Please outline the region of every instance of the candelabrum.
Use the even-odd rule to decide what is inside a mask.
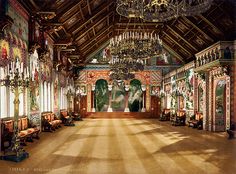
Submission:
[[[29,155],[23,148],[21,145],[20,139],[18,134],[19,134],[18,124],[19,112],[19,103],[20,105],[19,97],[19,93],[29,86],[29,73],[28,68],[24,67],[23,62],[21,62],[17,59],[15,59],[15,60],[9,63],[4,69],[4,75],[6,76],[1,79],[1,86],[5,86],[10,88],[10,89],[14,94],[15,95],[14,102],[14,129],[13,136],[11,144],[11,146],[5,151],[9,153],[9,155],[2,156],[1,158],[5,160],[15,161],[18,162],[28,157]]]

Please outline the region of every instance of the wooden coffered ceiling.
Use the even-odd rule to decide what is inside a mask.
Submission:
[[[119,16],[116,12],[116,0],[26,0],[18,0],[32,16],[40,12],[55,12],[56,16],[52,19],[42,22],[41,25],[46,25],[59,26],[53,30],[49,30],[48,33],[55,42],[57,44],[68,42],[77,49],[71,53],[71,58],[75,64],[84,64],[88,56],[97,50],[112,37],[125,31],[133,31],[142,29],[147,31],[148,30],[159,34],[167,48],[171,49],[184,63],[188,62],[194,59],[194,54],[220,40],[235,40],[235,15],[234,11],[235,7],[235,0],[215,0],[211,8],[205,13],[199,16],[189,17],[182,17],[163,23],[157,23],[143,22],[138,19],[129,19]]]

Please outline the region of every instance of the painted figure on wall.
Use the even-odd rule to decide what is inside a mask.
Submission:
[[[39,91],[40,90],[39,85],[39,74],[38,67],[39,69],[38,62],[38,55],[36,49],[33,54],[30,55],[30,71],[32,79],[31,77],[30,81],[31,79],[30,88],[30,111],[32,112],[39,111],[40,102],[40,98]]]
[[[128,104],[130,112],[136,112],[140,111],[140,110],[142,107],[142,97],[141,82],[138,80],[135,79],[130,82],[130,88],[129,93]]]
[[[39,109],[39,101],[40,103],[39,98],[39,86],[37,85],[32,85],[30,91],[30,100],[31,98],[30,106],[30,110],[33,111],[38,111]]]
[[[160,90],[160,86],[151,86],[151,95],[157,96],[158,95],[159,95]]]
[[[4,40],[3,40],[0,45],[1,47],[0,51],[0,55],[2,59],[8,59],[9,53],[9,46],[8,42],[7,42]]]
[[[108,84],[106,80],[101,79],[96,82],[95,93],[95,103],[96,111],[107,111],[109,103],[109,97]]]
[[[199,112],[203,112],[204,105],[203,98],[203,90],[201,86],[199,84],[198,91],[198,110]]]
[[[34,73],[33,80],[34,80],[32,84],[31,82],[30,95],[31,100],[30,105],[30,107],[31,111],[38,111],[39,109],[40,101],[39,96],[40,98],[39,91],[39,76],[37,68],[35,68]]]
[[[219,80],[216,86],[215,104],[215,120],[216,130],[220,131],[224,131],[225,123],[225,91],[226,81],[224,80]]]
[[[185,83],[186,87],[185,94],[184,94],[186,98],[186,108],[188,109],[192,109],[193,107],[193,102],[194,98],[193,93],[193,85],[194,77],[194,73],[193,69],[190,69],[186,71],[185,74]]]
[[[57,109],[58,109],[58,79],[56,79],[54,83],[54,108]]]
[[[184,109],[184,97],[183,96],[179,96],[179,109]]]
[[[112,93],[112,97],[111,104],[114,112],[115,111],[123,111],[125,107],[125,97],[124,82],[114,82],[113,84]]]

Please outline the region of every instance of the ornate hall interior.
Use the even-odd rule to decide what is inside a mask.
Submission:
[[[174,173],[213,174],[236,174],[236,15],[236,0],[230,0],[0,0],[0,173],[7,174],[118,174],[170,174]]]

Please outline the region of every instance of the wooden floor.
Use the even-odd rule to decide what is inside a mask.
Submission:
[[[236,139],[228,140],[225,133],[215,133],[198,130],[186,127],[176,127],[172,126],[167,122],[161,122],[151,119],[86,119],[81,122],[76,122],[76,127],[64,127],[53,133],[41,133],[41,140],[36,140],[32,143],[28,143],[26,149],[30,154],[29,158],[19,163],[4,161],[0,161],[0,173],[3,174],[12,173],[10,174],[27,173],[32,174],[37,173],[46,174],[163,174],[161,173],[174,174],[232,174],[236,174]]]
[[[157,118],[157,115],[152,114],[149,112],[98,112],[92,113],[92,112],[85,118],[97,118],[95,119],[102,118],[138,118],[136,119],[144,118],[142,119],[151,118]]]

